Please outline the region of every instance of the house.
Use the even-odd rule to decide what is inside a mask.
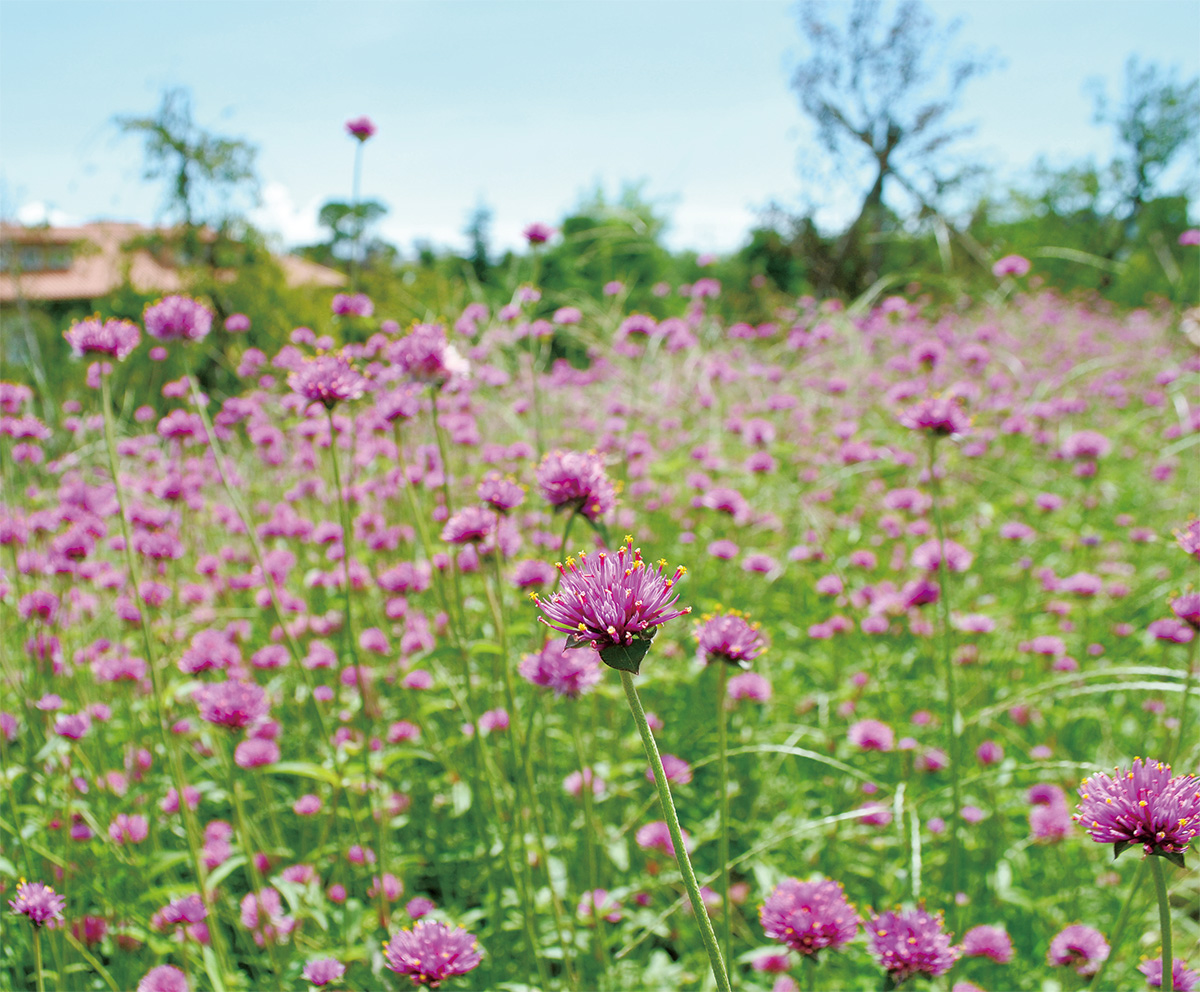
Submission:
[[[105,296],[123,285],[127,276],[134,289],[142,293],[173,293],[185,289],[183,277],[166,252],[155,252],[149,243],[155,235],[170,234],[134,223],[102,221],[75,227],[30,227],[0,223],[0,305],[16,303],[20,298],[30,302],[58,302],[91,301]],[[289,286],[340,287],[347,283],[347,276],[335,270],[292,255],[275,256]],[[201,231],[201,240],[213,240],[211,231]],[[224,275],[232,281],[235,273],[227,270]]]

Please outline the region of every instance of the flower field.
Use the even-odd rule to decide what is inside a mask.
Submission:
[[[956,310],[896,297],[857,307],[800,298],[757,326],[720,317],[716,280],[663,288],[661,315],[626,313],[619,295],[554,300],[525,285],[502,310],[476,304],[404,329],[361,297],[339,297],[325,326],[297,329],[270,354],[243,344],[248,319],[215,322],[204,302],[173,296],[146,309],[142,324],[96,318],[62,328],[92,389],[71,400],[0,382],[0,649],[3,657],[0,987],[93,990],[446,989],[1125,989],[1198,983],[1200,911],[1193,840],[1200,826],[1198,645],[1200,589],[1200,356],[1169,310],[1118,312],[1020,288],[1027,265],[1004,268],[995,298]],[[178,379],[116,381],[119,363],[149,347],[165,349]],[[203,368],[235,369],[238,391],[205,385]]]

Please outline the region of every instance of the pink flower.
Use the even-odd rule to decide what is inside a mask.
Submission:
[[[482,962],[478,944],[475,937],[464,929],[451,927],[441,922],[420,920],[409,930],[401,930],[384,944],[384,956],[388,968],[412,979],[415,985],[426,985],[435,989],[447,978],[467,974]]]
[[[160,341],[174,340],[199,341],[209,334],[214,314],[208,307],[193,298],[181,295],[173,295],[161,299],[154,304],[146,307],[143,316],[143,321],[147,334]]]
[[[1031,270],[1031,263],[1021,255],[1012,254],[1003,257],[994,264],[992,270],[995,277],[1000,278],[1010,275],[1018,277],[1026,275]]]
[[[1002,927],[983,925],[971,928],[964,934],[961,945],[962,953],[969,957],[987,957],[1000,964],[1007,964],[1013,957],[1013,947],[1010,937]]]
[[[102,323],[98,315],[75,323],[63,334],[76,357],[97,354],[109,355],[117,360],[123,360],[134,350],[140,341],[140,332],[136,324],[129,321],[111,318]]]
[[[698,645],[698,657],[707,663],[716,660],[745,668],[766,649],[765,639],[756,623],[750,623],[748,617],[738,611],[731,611],[723,614],[706,615],[696,630]]]
[[[136,992],[190,992],[188,983],[184,972],[171,965],[160,965],[150,970],[141,980],[136,988]]]
[[[605,470],[603,458],[593,452],[555,451],[546,454],[539,465],[537,472],[537,482],[542,496],[554,508],[572,509],[593,522],[602,517],[616,506],[616,491]]]
[[[364,142],[374,135],[377,129],[373,122],[366,116],[361,116],[347,121],[345,125],[346,131],[360,142]]]
[[[16,898],[8,903],[14,914],[27,916],[32,924],[39,928],[43,926],[54,928],[64,920],[62,911],[65,906],[65,898],[54,891],[54,889],[39,882],[29,883],[22,880],[16,885]]]
[[[541,245],[548,241],[555,234],[554,229],[543,223],[535,222],[526,227],[523,234],[527,241],[531,245]]]
[[[1200,229],[1195,228],[1191,228],[1184,231],[1179,235],[1178,244],[1182,246],[1187,246],[1200,245]]]
[[[588,647],[568,648],[556,642],[547,642],[540,653],[526,655],[519,664],[519,674],[532,684],[552,689],[556,694],[570,698],[577,698],[589,692],[601,679],[600,658]]]
[[[944,932],[941,914],[931,915],[922,908],[908,912],[887,912],[871,918],[867,929],[871,953],[897,985],[915,975],[935,977],[945,974],[960,956],[959,948],[952,946],[952,936]]]
[[[880,721],[872,719],[858,721],[849,728],[847,736],[851,743],[863,750],[890,751],[894,744],[894,732],[888,725]]]
[[[334,958],[329,957],[308,961],[303,969],[302,977],[313,985],[319,987],[335,982],[341,979],[345,972],[345,965]]]
[[[361,376],[347,357],[339,353],[323,355],[307,359],[288,376],[288,385],[295,392],[309,401],[320,403],[327,409],[331,409],[339,402],[357,399],[363,395],[367,381]]]
[[[1078,974],[1085,977],[1093,976],[1110,954],[1110,946],[1098,931],[1085,925],[1077,924],[1067,927],[1052,939],[1048,953],[1048,962],[1053,965],[1074,967]]]
[[[805,883],[789,877],[781,882],[764,902],[760,912],[760,921],[767,937],[780,942],[803,956],[813,955],[824,949],[836,949],[854,939],[861,924],[857,911],[847,900],[841,885],[828,879]]]

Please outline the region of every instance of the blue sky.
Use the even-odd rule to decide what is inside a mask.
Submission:
[[[493,240],[499,247],[518,243],[520,230],[535,219],[555,223],[598,184],[613,196],[624,182],[636,182],[670,219],[669,244],[718,251],[735,249],[766,202],[817,203],[828,223],[844,217],[855,196],[836,186],[788,87],[791,66],[802,47],[791,3],[772,0],[604,2],[577,0],[374,2],[284,2],[280,0],[155,0],[148,2],[0,0],[0,207],[7,218],[64,222],[98,218],[155,220],[162,190],[141,180],[141,146],[111,124],[114,114],[149,114],[167,85],[190,88],[197,122],[215,132],[257,143],[264,198],[254,220],[289,243],[317,240],[316,209],[328,198],[349,198],[354,147],[341,128],[347,118],[368,114],[380,129],[364,150],[363,194],[383,200],[391,210],[380,231],[407,251],[415,238],[460,247],[469,214],[481,202],[493,210]],[[1115,93],[1129,54],[1177,68],[1186,79],[1200,73],[1199,0],[940,0],[928,4],[940,21],[962,17],[961,45],[997,52],[1003,63],[965,91],[960,118],[977,126],[963,150],[995,170],[999,182],[1018,181],[1039,154],[1058,164],[1112,154],[1109,133],[1093,123],[1087,81],[1099,78]]]

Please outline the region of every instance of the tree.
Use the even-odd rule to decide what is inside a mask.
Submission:
[[[490,257],[490,228],[493,212],[481,202],[472,213],[465,232],[471,243],[470,265],[477,281],[482,284],[488,282],[491,264]]]
[[[819,144],[843,166],[854,163],[872,176],[856,217],[843,235],[832,271],[844,271],[850,261],[849,285],[838,287],[858,293],[875,279],[882,255],[879,236],[889,217],[883,200],[891,179],[926,211],[936,211],[942,196],[965,177],[947,169],[946,149],[968,131],[950,122],[965,84],[991,67],[986,59],[971,53],[952,57],[950,49],[958,24],[941,29],[921,2],[907,0],[897,5],[890,25],[885,21],[881,0],[853,0],[843,27],[829,20],[825,4],[808,0],[799,7],[799,27],[810,49],[794,70],[792,82],[804,113],[815,122]]]
[[[1189,150],[1194,160],[1198,154],[1197,137],[1200,132],[1200,78],[1180,84],[1174,72],[1168,74],[1153,64],[1141,64],[1135,55],[1126,62],[1123,99],[1119,105],[1113,106],[1102,89],[1096,93],[1096,122],[1113,125],[1119,147],[1111,168],[1119,200],[1115,215],[1124,222],[1105,256],[1114,259],[1133,238],[1147,203],[1163,175],[1172,163]]]
[[[190,95],[186,89],[175,88],[164,91],[160,108],[155,115],[147,117],[118,116],[113,120],[123,133],[143,136],[145,142],[143,178],[151,180],[168,180],[166,200],[167,211],[182,223],[187,234],[206,221],[221,227],[238,213],[233,204],[237,194],[248,193],[252,203],[257,201],[258,181],[254,166],[257,149],[243,140],[221,137],[203,130],[193,122]]]

